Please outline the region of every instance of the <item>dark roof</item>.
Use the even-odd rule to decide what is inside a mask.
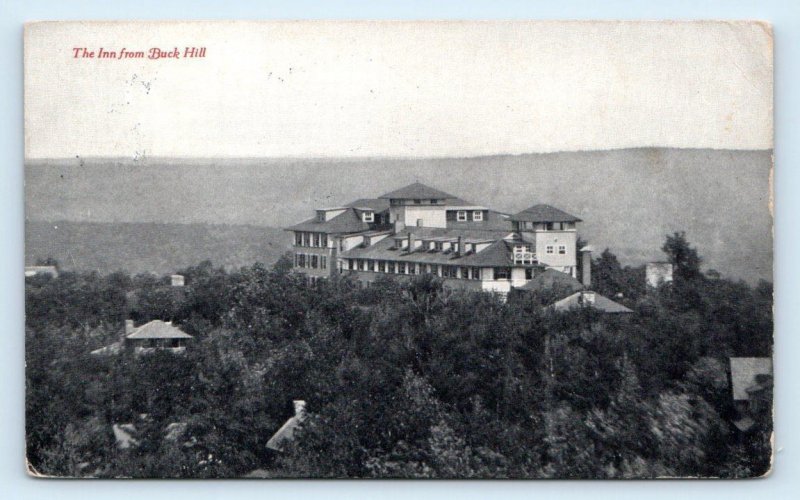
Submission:
[[[376,212],[382,212],[388,209],[390,205],[389,201],[385,199],[373,198],[367,198],[365,199],[359,199],[352,202],[344,206],[346,207],[353,208],[367,208],[371,209]]]
[[[581,282],[574,278],[569,274],[552,269],[547,269],[524,285],[519,289],[534,291],[545,291],[555,289],[555,288],[568,290],[570,294],[585,289]]]
[[[126,335],[126,339],[165,339],[192,338],[192,336],[187,334],[178,328],[172,325],[171,322],[166,322],[159,320],[153,320],[137,328],[130,334]]]
[[[512,232],[513,228],[509,216],[492,210],[487,210],[483,221],[479,222],[471,221],[455,221],[447,220],[447,229],[483,229]]]
[[[511,216],[511,221],[540,222],[580,222],[581,219],[549,205],[543,204],[539,204],[531,207]]]
[[[322,222],[318,221],[315,217],[285,229],[295,231],[301,231],[318,232],[330,234],[353,233],[365,231],[369,230],[369,224],[364,222],[362,218],[354,208],[347,208],[344,212],[326,221]]]
[[[580,307],[591,307],[607,313],[632,313],[632,310],[605,297],[595,292],[585,291],[580,291],[556,302],[551,306],[562,311]],[[594,302],[590,302],[583,298],[588,294],[594,294]]]
[[[508,266],[512,264],[512,248],[513,242],[507,242],[501,239],[511,231],[464,230],[452,230],[440,228],[413,228],[412,232],[417,241],[422,240],[443,239],[456,240],[460,235],[465,242],[482,241],[491,242],[488,247],[478,252],[460,256],[452,251],[430,251],[422,249],[417,249],[412,252],[395,248],[395,239],[408,237],[409,229],[403,230],[368,247],[357,247],[341,254],[342,258],[358,258],[404,262],[413,262],[443,265],[468,266]]]
[[[385,194],[379,197],[382,199],[454,199],[457,197],[418,182],[416,182],[396,190]]]

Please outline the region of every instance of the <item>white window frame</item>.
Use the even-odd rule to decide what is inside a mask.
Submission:
[[[566,245],[559,245],[558,248],[558,254],[561,255],[566,255]]]
[[[374,221],[374,213],[369,211],[365,211],[364,213],[363,211],[363,221],[367,223],[373,223]]]
[[[483,221],[483,211],[479,210],[475,210],[477,211],[473,211],[473,221]]]
[[[546,248],[546,254],[551,255],[555,253],[554,246],[552,245],[547,245]]]
[[[467,220],[467,211],[463,210],[459,210],[458,212],[457,210],[457,221],[462,222],[466,222]]]

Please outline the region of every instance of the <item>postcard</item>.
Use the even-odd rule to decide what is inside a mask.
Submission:
[[[25,257],[26,465],[32,476],[83,478],[426,478],[486,479],[751,478],[769,475],[773,458],[773,219],[773,44],[771,26],[756,21],[443,21],[85,22],[35,22],[25,26]]]

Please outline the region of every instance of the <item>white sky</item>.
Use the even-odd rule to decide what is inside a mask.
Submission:
[[[25,145],[27,158],[91,156],[396,156],[459,156],[651,146],[732,149],[767,149],[772,147],[772,42],[770,30],[759,24],[732,23],[540,22],[433,22],[423,23],[333,22],[77,23],[28,24],[25,43]],[[142,50],[206,46],[206,59],[152,60],[73,59],[73,47]]]

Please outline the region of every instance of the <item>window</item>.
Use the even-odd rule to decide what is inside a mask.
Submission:
[[[561,255],[565,255],[566,253],[566,246],[564,245],[559,245],[558,248],[558,253]]]
[[[421,200],[422,199],[415,199],[413,200],[414,204],[418,205],[422,203]]]
[[[302,233],[300,232],[295,232],[295,245],[298,246],[302,246]]]
[[[374,222],[374,213],[365,211],[364,213],[363,211],[363,221],[367,223],[370,223]]]
[[[378,264],[378,271],[382,273],[385,273],[386,271],[386,262],[384,261],[379,261]]]
[[[435,242],[434,243],[434,249],[438,251],[442,251],[443,249],[443,242],[439,241]]]
[[[469,275],[469,268],[467,267],[462,267],[460,272],[461,272],[460,278],[463,279],[468,279]]]
[[[511,272],[510,268],[504,267],[500,267],[498,268],[494,268],[494,280],[506,280],[510,279]]]
[[[429,203],[433,205],[438,204],[438,199],[431,199]]]
[[[438,265],[431,264],[430,266],[430,270],[431,274],[437,275],[438,277],[439,271]]]
[[[483,211],[477,210],[478,211],[473,211],[473,220],[476,221],[483,221]]]
[[[317,214],[317,221],[320,222],[325,222],[326,217],[325,216],[325,212],[323,211],[318,211]]]
[[[416,273],[416,263],[409,263],[408,266],[409,275],[410,274],[414,275],[418,273]]]
[[[321,246],[321,234],[319,233],[315,233],[314,236],[314,246],[319,247]]]
[[[323,247],[327,247],[328,245],[328,241],[327,236],[328,235],[323,233],[321,236],[321,246]]]
[[[472,270],[472,279],[475,280],[480,280],[481,278],[481,272],[480,268],[476,267],[473,267]]]
[[[549,254],[553,254],[554,252],[554,247],[551,245],[547,245],[546,248],[546,253]]]
[[[316,255],[312,255],[311,258],[311,265],[310,267],[315,269],[318,268],[318,256]]]
[[[326,256],[322,256],[320,257],[321,261],[321,269],[327,269],[327,258]]]
[[[453,266],[443,266],[442,269],[442,276],[446,278],[456,278],[457,276],[457,267]]]
[[[387,263],[387,272],[392,274],[396,272],[395,263],[396,262],[391,261]]]
[[[406,264],[405,262],[402,262],[398,263],[398,274],[406,274]]]
[[[533,279],[533,268],[526,268],[525,271],[525,278],[526,280],[530,280]]]
[[[457,221],[467,221],[467,212],[465,211],[460,210],[458,211],[457,212]]]

